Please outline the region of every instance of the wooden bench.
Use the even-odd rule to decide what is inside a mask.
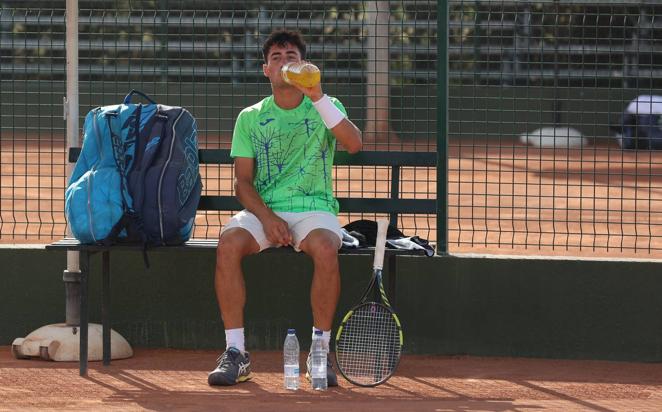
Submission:
[[[390,168],[390,179],[391,189],[389,198],[338,198],[341,213],[377,213],[389,215],[391,225],[397,226],[398,214],[437,214],[436,199],[404,199],[399,196],[401,167],[436,167],[436,153],[418,152],[386,152],[372,151],[350,155],[345,152],[336,152],[335,159],[335,166],[384,166]],[[110,293],[110,252],[116,250],[129,250],[142,252],[142,246],[119,244],[110,246],[82,244],[73,238],[65,238],[46,246],[47,250],[63,250],[80,252],[80,269],[81,273],[80,290],[80,376],[87,374],[88,352],[88,278],[90,271],[90,256],[96,253],[102,253],[102,300],[101,304],[103,355],[103,365],[110,365],[111,298]],[[201,211],[237,211],[243,208],[234,196],[215,196],[203,195],[197,209]],[[396,255],[425,255],[421,250],[402,250],[386,249],[386,271],[388,275],[388,286],[390,299],[395,303],[396,293]],[[200,149],[199,154],[200,163],[208,165],[229,165],[233,163],[228,149]],[[218,239],[192,239],[182,245],[157,247],[175,250],[213,249],[217,247]],[[341,249],[339,253],[343,255],[372,255],[374,248],[362,248],[358,249]],[[274,248],[261,253],[294,253],[292,248]],[[72,148],[69,152],[69,162],[75,162],[80,152],[80,148]]]

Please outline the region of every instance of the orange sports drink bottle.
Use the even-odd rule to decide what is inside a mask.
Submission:
[[[284,65],[281,70],[282,79],[289,84],[294,84],[309,88],[318,84],[321,79],[321,74],[319,68],[312,63],[304,62],[291,62]]]

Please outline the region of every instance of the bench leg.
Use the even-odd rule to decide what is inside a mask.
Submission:
[[[102,337],[103,359],[103,365],[107,367],[110,363],[111,357],[111,351],[110,332],[111,328],[110,323],[110,299],[110,260],[108,251],[103,251],[102,254]]]
[[[80,376],[87,376],[88,358],[88,324],[89,320],[88,307],[88,285],[89,267],[90,255],[88,251],[82,251],[80,254],[80,267],[81,271],[80,286],[80,331],[79,362],[79,372]]]
[[[388,297],[391,304],[395,309],[396,303],[396,259],[397,255],[395,254],[388,257],[388,285],[389,293]]]

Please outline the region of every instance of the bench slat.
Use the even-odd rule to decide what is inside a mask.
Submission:
[[[212,196],[205,195],[201,196],[197,210],[208,211],[238,211],[244,209],[238,200],[233,196]]]
[[[364,151],[354,154],[350,154],[344,151],[335,152],[334,161],[334,165],[349,166],[396,166],[419,167],[436,167],[437,154],[433,152],[400,152],[378,151]]]
[[[368,198],[338,198],[338,200],[341,212],[354,213],[374,213],[417,214],[436,214],[436,200],[430,199],[392,199],[382,198],[378,199]]]
[[[334,164],[341,166],[395,166],[418,167],[436,167],[437,155],[433,152],[400,152],[378,151],[366,151],[351,155],[343,150],[335,153],[335,159]],[[201,164],[232,164],[233,160],[230,156],[230,149],[199,149],[199,160]],[[69,148],[68,161],[72,163],[76,161],[80,154],[82,148],[76,147]]]
[[[408,214],[432,214],[436,213],[436,200],[432,199],[400,199],[378,198],[338,198],[339,206],[341,212],[352,213],[395,213],[402,214],[404,210]],[[234,196],[206,196],[202,196],[197,210],[212,211],[225,210],[238,211],[244,208]]]
[[[139,244],[125,244],[119,243],[109,246],[91,244],[81,244],[76,238],[64,238],[45,246],[46,250],[74,250],[96,252],[111,250],[124,250],[141,251],[143,247]],[[194,239],[189,240],[185,244],[176,246],[160,246],[153,250],[194,249],[215,249],[218,244],[218,239]],[[374,255],[374,247],[366,247],[368,248],[346,249],[340,249],[338,254],[347,255]],[[416,256],[425,255],[424,250],[386,249],[384,253],[388,256],[393,255],[409,255]],[[264,250],[260,253],[286,253],[293,252],[292,247],[282,247],[280,248],[272,248]]]
[[[202,164],[232,164],[233,160],[230,156],[230,150],[226,149],[199,149],[199,162]]]

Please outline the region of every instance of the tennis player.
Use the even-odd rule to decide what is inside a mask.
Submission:
[[[347,118],[346,111],[340,101],[324,94],[320,84],[307,88],[288,84],[281,78],[281,67],[288,62],[298,62],[306,58],[306,46],[299,32],[278,29],[268,37],[263,46],[263,74],[271,82],[272,95],[243,110],[237,118],[233,135],[231,152],[234,162],[236,196],[245,209],[234,216],[221,232],[217,253],[215,288],[226,335],[226,351],[219,357],[217,366],[208,376],[209,385],[233,385],[251,378],[250,356],[245,347],[244,326],[245,286],[241,265],[243,257],[271,247],[290,246],[311,256],[314,264],[314,271],[310,294],[313,319],[313,332],[321,329],[328,354],[331,327],[340,292],[338,253],[342,241],[341,227],[337,218],[338,206],[332,190],[332,168],[337,140],[351,154],[362,149],[361,131]],[[337,386],[336,374],[328,357],[328,386]],[[310,357],[306,365],[310,370]]]

